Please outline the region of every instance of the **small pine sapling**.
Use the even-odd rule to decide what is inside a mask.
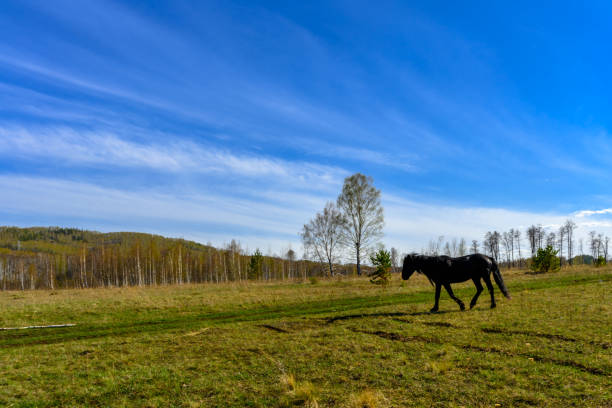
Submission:
[[[560,260],[557,255],[558,251],[549,245],[544,249],[542,248],[538,249],[536,256],[532,259],[531,268],[534,272],[543,273],[550,272],[548,271],[555,272],[560,269]]]
[[[391,269],[392,267],[391,256],[389,252],[383,249],[381,249],[374,254],[370,256],[370,259],[375,268],[373,272],[369,274],[370,282],[376,284],[385,286],[389,284],[391,279]]]

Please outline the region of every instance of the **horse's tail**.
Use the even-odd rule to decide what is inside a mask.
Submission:
[[[494,279],[496,283],[500,290],[506,298],[510,299],[511,297],[506,286],[502,278],[502,276],[498,267],[497,263],[493,260],[493,265],[492,271]]]

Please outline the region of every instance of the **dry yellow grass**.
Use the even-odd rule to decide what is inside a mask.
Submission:
[[[44,330],[0,332],[0,406],[113,406],[240,407],[301,406],[338,407],[444,406],[489,407],[499,404],[516,407],[610,406],[612,298],[610,291],[612,268],[577,267],[546,275],[527,275],[522,271],[502,271],[514,299],[499,299],[498,308],[490,311],[486,291],[473,311],[460,312],[455,303],[443,294],[439,314],[426,314],[433,301],[433,289],[420,275],[404,283],[396,277],[387,290],[370,284],[366,279],[321,280],[317,283],[282,282],[171,287],[15,292],[0,292],[1,326],[15,326],[75,322],[76,327]],[[464,300],[474,294],[472,283],[456,285],[455,293]]]

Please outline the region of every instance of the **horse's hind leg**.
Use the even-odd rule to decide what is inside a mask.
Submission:
[[[477,292],[476,293],[472,299],[470,303],[470,309],[471,309],[475,306],[478,299],[480,295],[483,290],[483,287],[480,281],[480,278],[474,278],[473,281],[476,287]]]
[[[445,282],[444,286],[449,295],[452,299],[456,301],[459,306],[461,310],[465,310],[465,306],[463,302],[458,298],[456,297],[455,296],[451,288],[450,284],[446,283]]]
[[[434,307],[429,311],[432,312],[436,312],[438,311],[439,297],[440,297],[441,285],[438,283],[436,283],[435,290],[435,302]]]
[[[494,289],[490,279],[490,277],[487,273],[483,278],[490,294],[491,300],[491,308],[495,308],[496,306],[494,295]]]

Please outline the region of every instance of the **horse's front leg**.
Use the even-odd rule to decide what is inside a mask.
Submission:
[[[432,312],[437,312],[439,307],[439,300],[441,289],[441,285],[438,283],[436,283],[435,290],[435,302],[434,307],[429,311]]]
[[[444,286],[449,295],[459,306],[462,311],[465,310],[465,306],[463,302],[458,298],[455,296],[453,292],[449,283],[445,283]]]

